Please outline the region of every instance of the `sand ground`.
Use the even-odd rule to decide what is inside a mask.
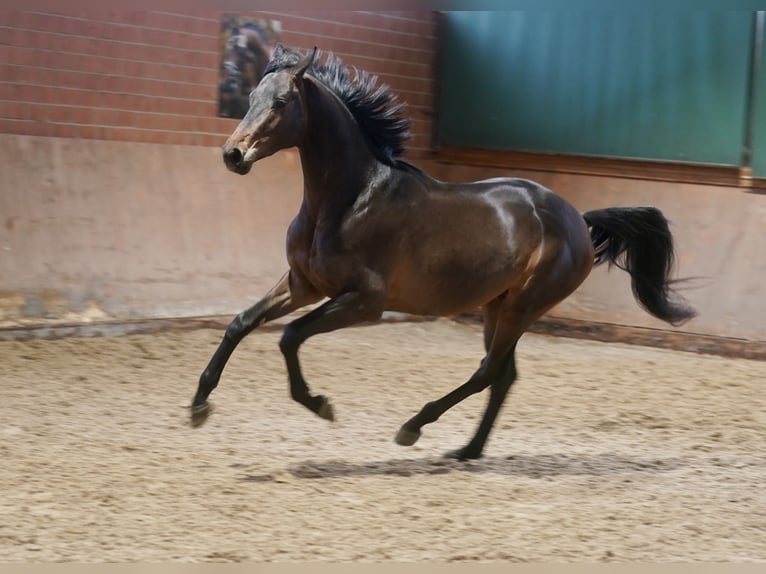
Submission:
[[[427,402],[451,390],[470,376],[483,354],[479,328],[442,321],[386,324],[340,331],[310,339],[300,354],[311,389],[331,397],[338,422],[327,423],[290,400],[276,332],[254,333],[239,346],[212,397],[216,409],[205,427],[190,428],[187,409],[198,377],[222,335],[221,330],[0,343],[2,406],[0,427],[0,561],[391,561],[766,561],[766,363],[527,334],[518,347],[519,378],[500,417],[482,460],[463,464],[442,459],[443,452],[463,445],[471,437],[487,395],[473,396],[427,428],[417,445],[405,449],[392,441],[399,426]]]

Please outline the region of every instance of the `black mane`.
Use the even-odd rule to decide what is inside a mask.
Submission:
[[[315,59],[308,72],[343,101],[368,138],[377,157],[392,166],[401,163],[396,160],[405,153],[405,144],[409,137],[410,120],[403,114],[404,106],[385,84],[376,87],[378,76],[371,76],[366,72],[353,68],[353,76],[347,67],[330,53],[325,62],[320,64],[321,52],[317,51]],[[265,70],[264,74],[292,67],[299,62],[303,54],[296,50],[279,46]]]

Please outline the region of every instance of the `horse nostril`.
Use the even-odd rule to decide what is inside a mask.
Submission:
[[[225,163],[237,167],[242,164],[243,157],[243,153],[236,147],[232,149],[224,152],[224,159]]]

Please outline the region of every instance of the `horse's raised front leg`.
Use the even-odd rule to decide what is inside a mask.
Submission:
[[[313,335],[332,331],[360,323],[378,320],[383,312],[383,296],[358,292],[346,292],[332,299],[286,326],[279,346],[285,359],[288,372],[291,397],[322,418],[332,421],[334,417],[332,408],[327,398],[320,395],[312,396],[301,371],[298,355],[299,346]]]
[[[287,271],[280,280],[264,297],[251,307],[237,315],[227,328],[223,339],[200,377],[197,392],[191,405],[191,421],[193,426],[198,426],[204,423],[211,411],[207,398],[217,386],[224,367],[239,342],[260,325],[285,315],[301,307],[320,300],[322,296],[295,275],[292,271]]]

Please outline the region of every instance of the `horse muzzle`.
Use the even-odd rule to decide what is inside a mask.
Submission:
[[[223,150],[223,159],[226,166],[229,170],[242,175],[248,174],[255,160],[254,148],[250,148],[244,153],[237,147]]]

